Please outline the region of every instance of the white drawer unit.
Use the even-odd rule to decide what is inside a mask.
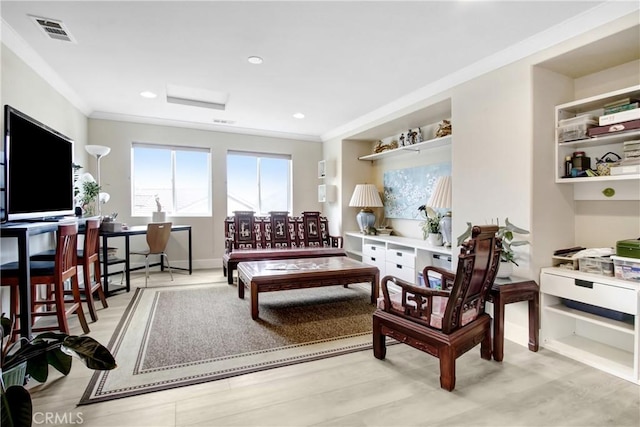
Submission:
[[[424,240],[410,238],[398,236],[382,235],[370,236],[355,232],[348,232],[344,234],[345,242],[345,247],[349,256],[355,259],[360,259],[365,263],[376,266],[380,271],[380,279],[386,275],[392,275],[414,284],[418,283],[417,274],[423,270],[425,266],[434,265],[451,270],[451,248],[431,246]]]
[[[415,273],[415,266],[408,266],[387,261],[386,266],[385,274],[394,276],[413,284],[417,284],[417,277]]]
[[[386,263],[383,255],[382,258],[378,257],[374,257],[367,255],[363,255],[362,262],[371,265],[375,266],[378,268],[380,276],[380,280],[386,273]]]
[[[640,284],[615,278],[552,267],[542,269],[540,281],[541,303],[541,343],[543,347],[640,385]]]
[[[387,262],[409,267],[415,268],[416,256],[414,250],[403,249],[395,248],[388,248],[386,251],[386,258]]]
[[[371,257],[375,257],[380,260],[385,260],[386,254],[386,249],[385,245],[378,242],[374,243],[368,242],[363,243],[363,254]]]

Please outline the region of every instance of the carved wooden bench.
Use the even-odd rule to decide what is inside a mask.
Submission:
[[[254,261],[321,257],[330,256],[346,256],[343,246],[343,240],[341,236],[330,236],[328,230],[328,220],[317,212],[302,212],[301,216],[290,217],[287,211],[271,211],[268,216],[256,216],[253,211],[235,211],[233,216],[225,218],[225,253],[223,257],[223,272],[227,277],[229,285],[233,283],[233,271],[237,269],[238,263],[244,261]]]

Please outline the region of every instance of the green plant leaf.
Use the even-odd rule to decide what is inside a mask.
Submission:
[[[15,385],[8,388],[2,394],[2,426],[24,427],[32,425],[33,408],[30,394],[24,387]]]
[[[55,368],[57,370],[64,375],[68,375],[71,369],[72,365],[72,357],[64,353],[60,348],[57,348],[46,353],[47,359],[48,364]]]
[[[43,351],[38,353],[34,353],[27,361],[27,366],[26,373],[38,382],[43,383],[47,381],[48,375],[48,363],[46,351],[43,347]]]
[[[95,370],[109,370],[113,369],[117,366],[114,358],[107,348],[91,337],[85,336],[69,336],[64,340],[63,347],[63,351],[75,353],[75,355],[83,361],[88,368]]]

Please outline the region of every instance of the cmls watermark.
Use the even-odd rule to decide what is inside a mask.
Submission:
[[[37,425],[60,424],[68,425],[83,424],[84,421],[82,412],[65,412],[61,413],[57,412],[34,412],[32,419],[33,423]]]

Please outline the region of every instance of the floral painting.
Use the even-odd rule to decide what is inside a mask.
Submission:
[[[383,176],[384,194],[384,209],[386,218],[416,219],[422,220],[419,214],[418,207],[426,203],[429,199],[438,177],[443,176],[451,175],[451,163],[442,163],[397,170],[385,171]]]

